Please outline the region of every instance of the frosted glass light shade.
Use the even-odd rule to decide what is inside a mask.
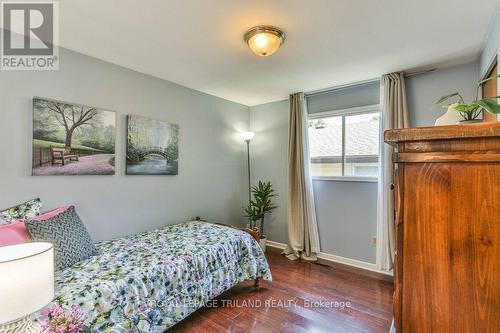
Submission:
[[[241,134],[242,138],[244,141],[248,141],[248,142],[250,141],[254,138],[255,134],[254,132],[242,132]]]
[[[53,246],[51,243],[39,242],[33,242],[0,247],[0,324],[8,323],[25,317],[41,309],[52,301],[54,296],[54,258]]]
[[[253,28],[246,32],[244,38],[253,53],[259,56],[268,56],[274,54],[278,50],[285,40],[285,36],[284,32],[279,29],[275,27],[269,26],[258,26]]]

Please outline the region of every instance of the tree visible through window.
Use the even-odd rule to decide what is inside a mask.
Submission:
[[[379,149],[379,138],[380,128],[379,124],[380,112],[369,112],[371,113],[337,115],[311,119],[309,121],[309,134],[311,167],[312,175],[316,177],[378,177]]]

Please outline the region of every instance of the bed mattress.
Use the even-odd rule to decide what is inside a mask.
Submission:
[[[260,278],[271,281],[271,273],[265,257],[257,242],[248,234],[239,230],[219,225],[196,221],[193,221],[97,244],[99,254],[62,271],[56,272],[56,298],[50,307],[58,304],[68,310],[75,303],[85,313],[87,326],[91,332],[163,332],[202,306],[208,301],[242,281]],[[40,312],[36,318],[43,320]]]

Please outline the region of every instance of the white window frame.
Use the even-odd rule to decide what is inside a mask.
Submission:
[[[381,113],[380,105],[378,104],[342,109],[333,110],[315,113],[308,114],[307,120],[339,116],[346,116],[359,115],[377,112]],[[313,181],[334,181],[357,182],[378,182],[378,177],[370,177],[348,176],[312,176]],[[342,156],[343,160],[342,162],[344,165],[345,151],[345,121],[342,121]],[[382,122],[380,116],[379,125],[379,134],[381,133],[382,127]],[[380,167],[380,144],[378,153],[379,159],[379,169]],[[310,155],[308,158],[310,159]]]

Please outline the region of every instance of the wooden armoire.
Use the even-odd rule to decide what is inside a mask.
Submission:
[[[385,142],[394,147],[393,161],[396,167],[395,181],[396,237],[394,312],[397,333],[456,332],[500,332],[500,172],[500,122],[391,130],[385,132]]]

